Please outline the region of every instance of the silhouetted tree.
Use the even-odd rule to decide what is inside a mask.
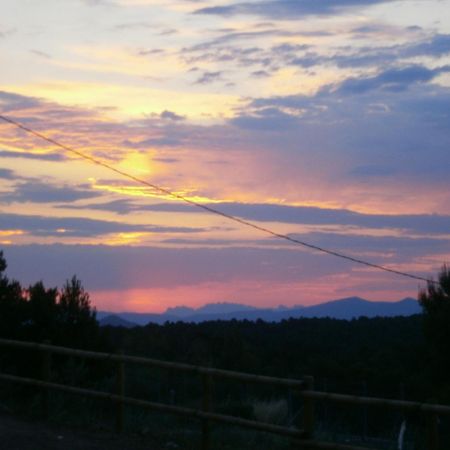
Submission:
[[[2,251],[0,251],[0,336],[4,337],[15,338],[19,337],[19,331],[25,319],[25,305],[22,296],[22,288],[19,282],[14,280],[10,281],[4,273],[7,267],[7,264]]]
[[[3,276],[3,272],[6,270],[7,266],[6,261],[3,255],[3,251],[0,251],[0,276]]]
[[[424,330],[429,346],[430,354],[433,359],[433,364],[438,373],[447,379],[450,366],[450,269],[444,264],[438,277],[438,283],[429,282],[426,289],[419,291],[419,302],[423,310],[424,316]]]
[[[27,307],[29,316],[27,335],[27,339],[39,342],[46,340],[54,340],[58,329],[58,306],[57,301],[58,289],[54,288],[46,289],[42,281],[41,281],[29,287],[27,291],[28,297]]]
[[[58,318],[63,331],[65,335],[59,337],[63,344],[74,346],[90,347],[98,336],[98,323],[96,320],[96,310],[91,305],[89,294],[84,289],[79,279],[74,275],[71,280],[68,280],[59,294],[58,311]]]
[[[47,289],[41,280],[27,289],[23,289],[18,281],[9,280],[5,273],[7,264],[2,251],[0,251],[0,337],[15,339],[22,339],[40,342],[48,339],[54,344],[74,347],[93,348],[98,347],[99,337],[99,326],[96,320],[96,312],[92,305],[88,294],[84,289],[79,279],[75,276],[68,280],[60,291],[56,288]]]

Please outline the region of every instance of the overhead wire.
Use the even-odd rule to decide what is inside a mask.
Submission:
[[[319,252],[337,257],[348,261],[393,274],[429,283],[436,284],[435,280],[430,279],[399,270],[390,268],[386,266],[374,263],[358,258],[336,251],[312,244],[285,234],[280,233],[252,222],[190,199],[187,197],[145,180],[115,167],[101,160],[60,142],[46,135],[32,129],[20,122],[0,114],[0,119],[24,131],[79,157],[112,171],[119,175],[151,188],[156,191],[201,209],[205,211],[222,217],[272,236]]]

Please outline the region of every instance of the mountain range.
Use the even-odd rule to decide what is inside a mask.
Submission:
[[[137,313],[131,312],[113,313],[105,311],[98,311],[97,318],[101,326],[121,326],[129,328],[135,326],[142,326],[149,323],[162,324],[166,322],[176,322],[181,321],[195,323],[214,320],[248,320],[255,321],[259,319],[269,322],[276,322],[291,318],[331,318],[349,320],[363,316],[370,318],[378,316],[389,317],[419,314],[421,310],[417,300],[408,298],[395,302],[375,302],[356,297],[350,297],[310,306],[302,306],[298,305],[291,307],[280,306],[275,308],[264,309],[236,303],[215,303],[207,304],[199,308],[192,308],[184,306],[169,308],[163,313]]]

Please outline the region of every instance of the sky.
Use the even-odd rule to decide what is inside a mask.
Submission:
[[[450,257],[450,0],[39,0],[0,1],[0,113],[131,175],[192,200],[305,242],[422,277],[434,277]],[[416,295],[423,283],[366,267],[287,242],[209,213],[87,161],[5,123],[0,123],[0,244],[8,263],[7,275],[27,286],[42,279],[47,286],[60,286],[75,273],[80,278],[97,310],[159,312],[176,305],[198,306],[213,302],[237,302],[262,307],[305,305],[356,295],[372,300],[392,301]]]

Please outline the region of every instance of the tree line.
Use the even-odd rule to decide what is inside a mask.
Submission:
[[[42,280],[24,289],[18,281],[9,279],[5,273],[7,264],[2,252],[0,250],[0,337],[12,339],[26,340],[38,342],[49,341],[56,345],[69,346],[83,348],[92,348],[97,346],[100,338],[99,327],[96,318],[96,311],[91,303],[89,295],[83,287],[80,280],[75,276],[68,280],[61,289],[56,288],[46,288]]]
[[[445,266],[441,269],[437,283],[430,283],[417,295],[424,314],[418,316],[370,319],[363,317],[349,321],[330,319],[290,319],[277,323],[242,321],[213,321],[196,324],[179,322],[161,325],[151,324],[130,329],[109,326],[101,328],[96,319],[96,313],[89,296],[76,276],[66,281],[62,288],[48,288],[40,281],[26,288],[6,276],[6,260],[0,251],[0,337],[40,342],[48,341],[56,345],[104,351],[117,351],[162,359],[284,377],[300,377],[306,374],[314,375],[319,382],[335,390],[358,393],[363,382],[369,387],[372,395],[386,395],[397,396],[401,386],[405,386],[407,398],[450,402],[450,382],[448,378],[450,366],[450,270]]]

